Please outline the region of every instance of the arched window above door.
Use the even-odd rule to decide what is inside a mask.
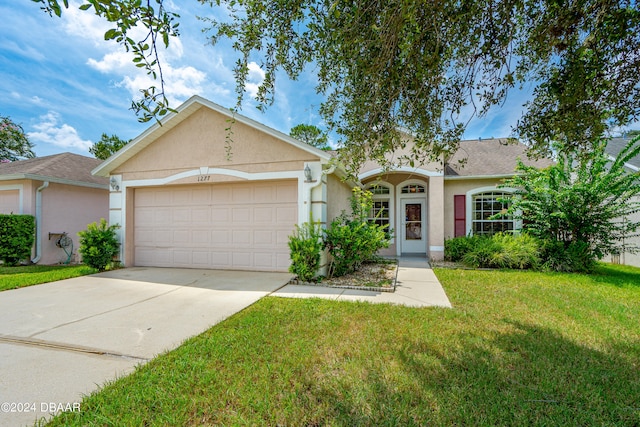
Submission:
[[[401,193],[404,194],[425,193],[425,188],[423,185],[415,184],[410,184],[403,187],[402,186]]]

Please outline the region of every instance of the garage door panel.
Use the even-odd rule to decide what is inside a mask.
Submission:
[[[191,220],[193,225],[208,225],[211,221],[211,208],[209,207],[203,208],[205,207],[193,207],[191,210]]]
[[[253,210],[253,221],[257,223],[265,223],[269,224],[273,223],[274,217],[274,208],[270,207],[255,207]]]
[[[187,266],[192,264],[192,250],[185,250],[175,249],[171,252],[173,252],[173,264],[177,266]]]
[[[275,243],[274,232],[265,230],[259,230],[254,232],[254,242],[256,247],[261,246],[271,246]]]
[[[191,210],[187,207],[182,207],[178,208],[172,208],[171,213],[172,211],[172,221],[177,224],[184,223],[188,224],[192,223],[192,218]]]
[[[166,208],[158,208],[154,210],[153,219],[153,224],[161,224],[166,225],[171,224],[172,220],[172,209]]]
[[[297,183],[293,181],[281,182],[224,184],[189,186],[180,186],[136,190],[134,221],[135,264],[150,266],[238,269],[274,271],[287,271],[289,263],[288,237],[294,229],[294,225],[297,221]]]
[[[251,208],[247,206],[248,207],[245,207],[233,208],[232,213],[232,222],[237,223],[245,223],[250,221],[251,219]]]
[[[277,221],[276,219],[277,224],[281,225],[285,225],[294,224],[297,222],[297,207],[292,206],[290,207],[276,207],[276,215]]]
[[[284,203],[297,203],[297,187],[295,186],[280,184],[276,185],[276,193],[275,198],[280,201]]]

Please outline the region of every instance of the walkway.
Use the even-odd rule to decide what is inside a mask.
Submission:
[[[296,298],[319,298],[355,301],[365,301],[373,303],[387,303],[403,305],[413,307],[430,307],[434,306],[451,308],[452,306],[440,283],[426,259],[416,258],[400,258],[397,279],[397,286],[395,292],[374,292],[370,291],[298,285],[287,285],[270,295],[274,296]]]

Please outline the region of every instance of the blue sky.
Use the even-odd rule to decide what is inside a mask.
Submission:
[[[110,27],[89,11],[85,12],[77,10],[78,1],[70,0],[71,6],[61,18],[51,17],[40,10],[39,5],[28,0],[0,0],[0,16],[4,17],[0,30],[0,115],[7,116],[22,126],[35,146],[36,156],[43,156],[67,151],[87,155],[92,143],[99,140],[102,133],[115,134],[124,139],[134,138],[150,125],[140,124],[130,107],[131,100],[138,97],[139,90],[153,84],[145,72],[132,64],[131,57],[117,43],[104,41],[104,32]],[[173,107],[195,94],[202,96],[225,107],[233,107],[236,101],[235,85],[232,70],[236,57],[228,42],[211,47],[201,29],[206,25],[195,17],[225,12],[192,0],[178,3],[166,2],[168,8],[180,14],[180,38],[172,39],[169,49],[162,52],[163,71],[165,75],[167,94]],[[264,114],[259,112],[249,97],[240,113],[287,134],[290,128],[300,123],[323,125],[317,113],[321,98],[314,92],[315,76],[307,71],[296,83],[280,77],[276,84],[275,102]],[[522,106],[531,88],[511,94],[502,108],[496,108],[483,118],[471,120],[465,135],[467,139],[509,136],[511,128],[522,114]],[[253,94],[264,75],[255,62],[251,69],[247,93]]]

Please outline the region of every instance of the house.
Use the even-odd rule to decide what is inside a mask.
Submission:
[[[606,152],[613,161],[617,156],[627,145],[632,138],[624,136],[626,137],[613,138],[607,142]],[[623,251],[619,256],[613,256],[608,259],[614,263],[618,263],[640,267],[640,253],[631,253],[627,251]],[[636,173],[640,170],[640,156],[636,156],[624,165],[629,172]],[[627,246],[640,247],[640,236],[632,236],[622,242],[623,246]],[[637,212],[625,219],[640,223],[640,212]],[[636,196],[635,201],[640,203],[640,196]]]
[[[503,140],[463,141],[457,154],[444,165],[440,162],[412,168],[399,167],[388,173],[373,162],[363,166],[358,183],[346,181],[344,171],[332,161],[331,155],[195,95],[156,125],[152,126],[96,168],[92,173],[110,180],[109,223],[120,225],[121,259],[127,266],[149,266],[236,269],[266,271],[286,271],[289,265],[288,237],[297,225],[313,219],[327,225],[344,210],[348,210],[352,186],[361,185],[372,190],[375,204],[372,219],[389,225],[394,231],[393,241],[385,253],[390,255],[417,254],[436,259],[444,257],[444,239],[473,231],[478,233],[512,229],[517,225],[511,220],[490,220],[490,216],[504,208],[497,200],[506,189],[496,189],[502,179],[512,175],[519,155],[531,165],[546,166],[549,162],[526,159],[524,146]],[[468,159],[464,169],[457,164],[463,157]]]
[[[36,239],[31,262],[42,264],[53,264],[77,260],[78,232],[86,229],[87,224],[108,217],[109,201],[108,179],[92,175],[91,170],[100,164],[99,160],[71,153],[63,153],[54,155],[0,164],[0,214],[28,214],[36,217]],[[69,237],[61,243],[59,239],[63,236]]]

